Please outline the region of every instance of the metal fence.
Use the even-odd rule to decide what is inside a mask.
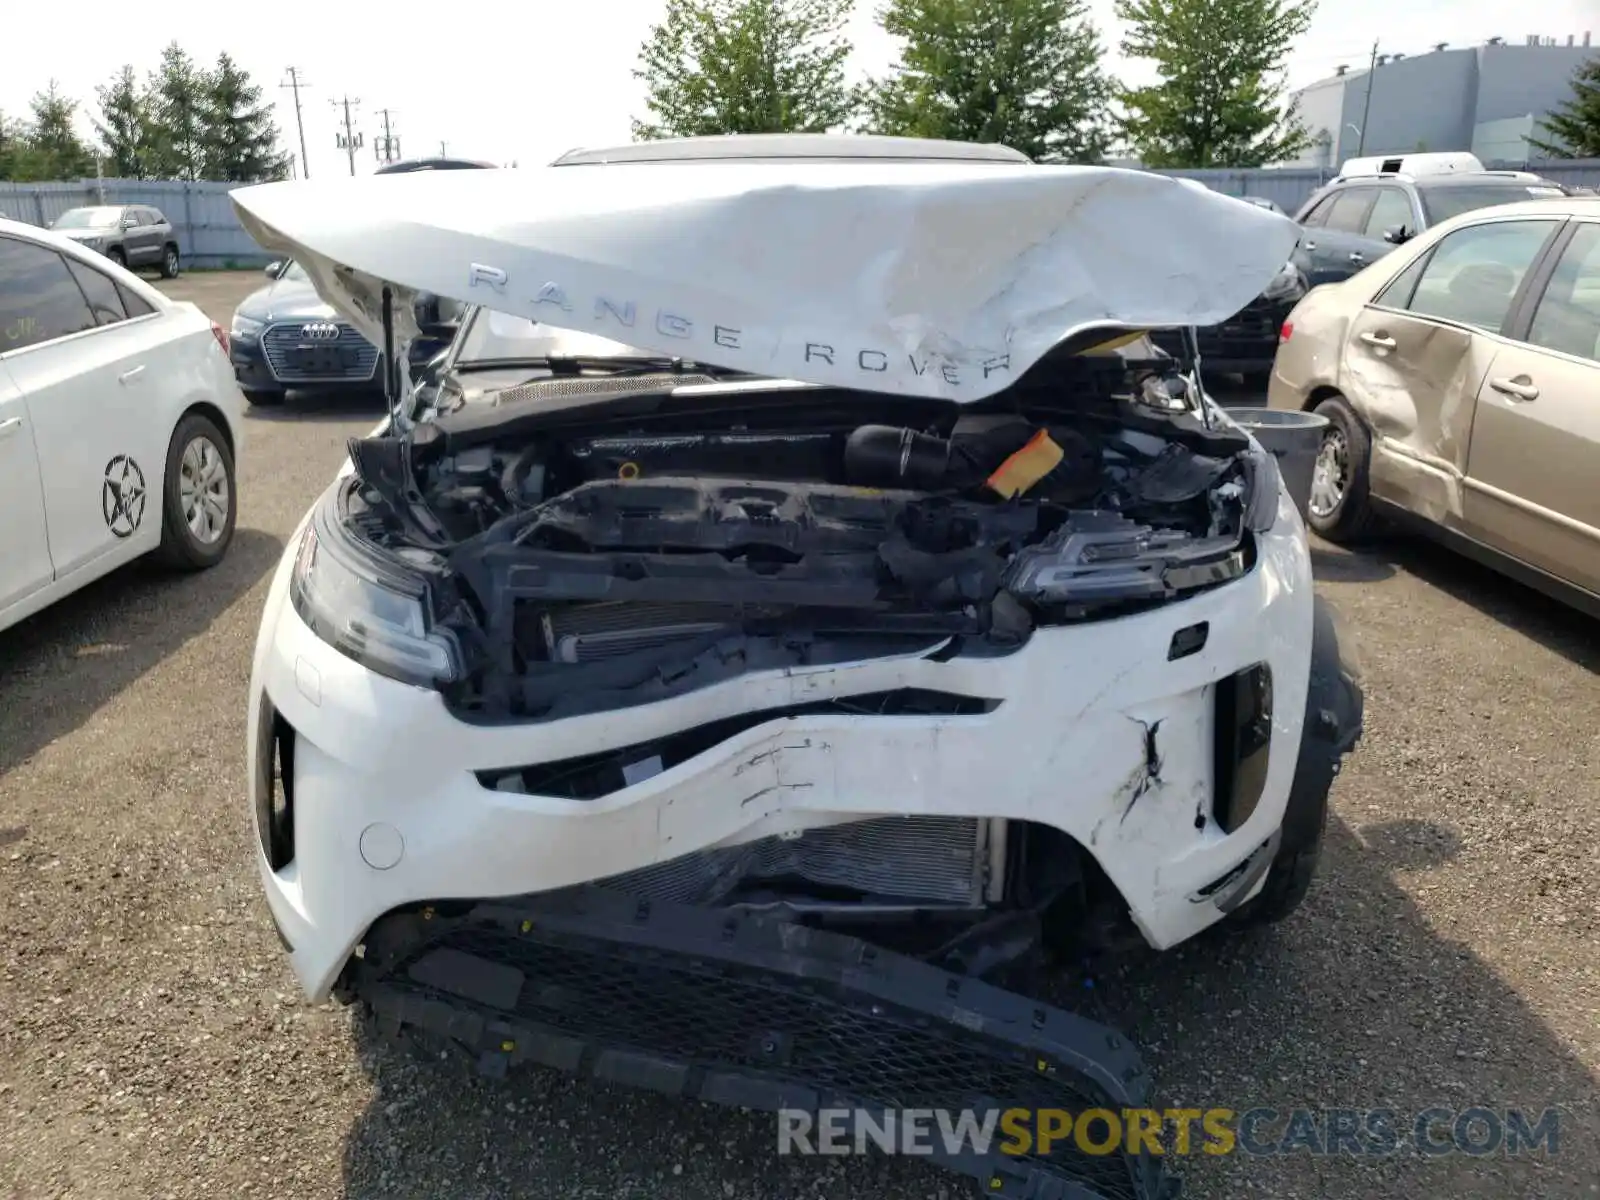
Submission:
[[[175,227],[184,263],[199,267],[258,267],[270,258],[241,227],[227,196],[236,183],[105,179],[74,182],[20,183],[0,181],[0,215],[42,226],[72,207],[101,204],[138,204],[159,208]],[[1171,170],[1163,173],[1194,179],[1225,195],[1266,197],[1292,215],[1314,191],[1335,176],[1335,168],[1297,167],[1287,168]],[[1600,159],[1535,162],[1525,168],[1562,184],[1600,188]]]
[[[106,179],[71,182],[21,183],[0,181],[0,215],[44,227],[70,208],[91,205],[143,205],[159,209],[173,225],[184,264],[197,267],[257,267],[265,264],[270,258],[240,226],[227,194],[238,184],[223,182],[200,182]]]

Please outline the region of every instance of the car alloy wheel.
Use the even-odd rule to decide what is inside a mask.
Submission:
[[[162,269],[163,276],[167,278],[175,278],[179,272],[179,256],[176,249],[168,247],[164,254]]]
[[[1314,468],[1309,504],[1311,514],[1320,519],[1328,519],[1338,510],[1344,499],[1349,479],[1349,451],[1343,431],[1331,425],[1324,433]]]
[[[192,439],[184,449],[180,465],[179,493],[184,521],[193,537],[203,546],[214,546],[227,531],[229,507],[228,467],[216,446],[207,436],[199,435]]]

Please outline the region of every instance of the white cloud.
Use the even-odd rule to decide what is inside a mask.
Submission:
[[[232,5],[196,0],[161,0],[154,22],[130,18],[126,6],[93,0],[78,6],[70,25],[12,22],[0,46],[0,111],[16,117],[51,77],[92,110],[95,88],[126,62],[142,72],[155,67],[163,45],[175,36],[196,59],[209,62],[226,49],[275,99],[284,147],[299,152],[289,91],[278,88],[290,63],[312,84],[301,96],[312,176],[349,169],[334,141],[341,113],[332,102],[346,94],[359,98],[358,127],[367,138],[356,169],[371,171],[380,109],[389,108],[406,157],[439,151],[526,165],[541,163],[574,146],[627,142],[630,116],[642,115],[641,88],[632,75],[639,47],[662,10],[661,0],[541,0],[533,5],[487,0],[453,9],[448,5]],[[1514,43],[1534,31],[1560,37],[1600,27],[1596,0],[1541,0],[1514,18],[1500,0],[1327,0],[1288,68],[1296,86],[1330,73],[1337,64],[1363,64],[1376,35],[1387,49],[1417,54],[1440,40],[1468,46],[1497,34]],[[861,0],[850,30],[858,48],[851,68],[858,74],[881,71],[893,57],[893,45],[873,21],[879,0]],[[1117,55],[1112,0],[1091,0],[1115,70],[1134,81],[1149,78],[1141,64],[1124,64]]]

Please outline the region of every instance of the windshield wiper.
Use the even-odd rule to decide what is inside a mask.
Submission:
[[[664,373],[675,374],[697,374],[721,377],[749,375],[749,372],[704,363],[693,360],[664,356],[633,356],[612,358],[601,356],[547,356],[542,362],[556,375],[575,375],[590,371],[599,371],[611,376],[623,376]]]

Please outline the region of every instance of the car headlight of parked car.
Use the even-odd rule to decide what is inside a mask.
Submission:
[[[1302,271],[1292,261],[1287,263],[1268,284],[1261,294],[1262,298],[1268,300],[1276,300],[1301,296],[1308,290],[1307,281]]]
[[[265,325],[265,322],[237,313],[232,318],[229,337],[233,340],[244,340],[248,341],[257,339]]]
[[[459,677],[459,657],[453,637],[431,629],[427,588],[419,576],[391,566],[360,548],[344,531],[340,511],[346,490],[341,482],[319,501],[303,536],[293,569],[290,588],[292,604],[303,621],[324,641],[372,671],[402,682],[431,689]]]

